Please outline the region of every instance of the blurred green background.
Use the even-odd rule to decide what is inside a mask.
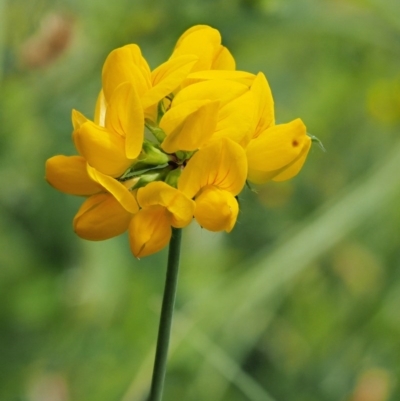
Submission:
[[[320,137],[328,152],[314,146],[300,175],[289,182],[261,186],[256,194],[247,190],[240,196],[241,214],[231,235],[210,233],[192,225],[185,230],[176,314],[164,400],[295,401],[383,401],[400,399],[400,207],[400,3],[396,0],[120,0],[105,2],[94,0],[0,0],[0,399],[6,401],[145,401],[150,380],[166,260],[166,251],[139,261],[131,257],[126,236],[100,243],[87,242],[73,235],[72,218],[83,200],[54,191],[44,180],[44,160],[56,154],[73,154],[70,114],[73,107],[91,117],[99,87],[103,60],[114,47],[137,42],[153,69],[168,57],[178,36],[191,25],[202,23],[218,28],[237,62],[237,69],[266,73],[274,95],[278,123],[301,117],[312,134]]]

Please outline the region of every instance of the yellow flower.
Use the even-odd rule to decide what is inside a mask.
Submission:
[[[88,198],[82,205],[74,218],[73,223],[75,233],[82,238],[93,241],[104,240],[117,236],[123,233],[127,230],[133,214],[128,212],[114,196],[108,193],[99,193]]]
[[[231,231],[236,221],[238,213],[238,204],[235,196],[239,194],[245,183],[247,172],[247,164],[245,152],[241,146],[228,138],[223,138],[214,141],[196,153],[189,161],[182,173],[178,183],[178,188],[190,198],[194,198],[196,205],[194,216],[201,226],[211,231]]]
[[[127,230],[132,214],[138,211],[138,206],[134,194],[118,181],[97,171],[88,165],[85,159],[80,156],[67,156],[59,155],[46,160],[46,179],[55,188],[67,194],[90,196],[82,205],[74,219],[74,229],[77,234],[84,239],[97,240],[107,239],[118,235]]]
[[[129,228],[131,250],[134,255],[139,258],[157,252],[166,246],[170,240],[172,231],[170,227],[182,228],[188,225],[192,221],[195,206],[194,202],[182,192],[170,186],[164,182],[158,181],[150,183],[144,187],[139,189],[137,193],[137,199],[141,209],[138,213],[134,214],[131,220]]]
[[[306,127],[300,119],[295,120],[286,124],[275,125],[262,132],[259,136],[251,141],[246,149],[246,154],[248,161],[248,178],[252,183],[261,184],[269,180],[282,181],[289,179],[296,175],[300,170],[303,165],[311,145],[311,140],[306,133]]]
[[[272,95],[267,80],[263,74],[259,73],[251,86],[251,90],[255,97],[257,103],[255,126],[252,138],[246,147],[246,154],[248,162],[248,180],[257,184],[261,184],[270,180],[279,181],[287,180],[295,176],[300,170],[304,163],[311,145],[311,139],[307,134],[306,128],[303,122],[299,118],[288,123],[284,124],[275,125],[274,106]]]

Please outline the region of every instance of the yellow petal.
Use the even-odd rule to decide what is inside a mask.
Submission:
[[[206,25],[197,25],[187,30],[179,39],[176,45],[173,57],[182,54],[195,54],[199,56],[199,60],[193,69],[197,71],[213,69],[216,70],[235,70],[235,60],[227,48],[221,45],[221,38],[220,34],[217,30]]]
[[[87,169],[89,175],[93,180],[99,184],[108,192],[114,196],[117,201],[121,204],[124,209],[131,213],[135,213],[138,211],[138,207],[136,199],[133,193],[126,187],[120,182],[113,178],[98,171],[94,168],[89,165],[88,164]]]
[[[202,100],[198,101],[194,100],[183,103],[170,109],[163,117],[160,123],[160,127],[168,134],[162,144],[162,149],[168,153],[173,153],[179,150],[188,151],[193,151],[198,149],[210,139],[216,128],[219,110],[219,101]]]
[[[232,55],[227,48],[223,46],[220,46],[214,54],[214,58],[211,66],[212,70],[226,70],[224,71],[231,70],[235,70],[236,66],[236,65],[235,61]]]
[[[239,82],[221,79],[214,79],[200,82],[194,84],[184,88],[176,95],[173,101],[172,107],[175,107],[184,102],[195,100],[208,100],[219,101],[221,106],[244,94],[249,90],[248,86]]]
[[[189,74],[183,83],[183,86],[187,86],[198,82],[210,80],[224,80],[235,81],[243,84],[250,87],[255,79],[255,75],[244,71],[218,70],[207,70],[203,71],[199,71]]]
[[[152,83],[153,87],[143,95],[142,100],[143,109],[145,109],[157,103],[162,99],[173,92],[182,82],[187,76],[198,59],[195,55],[184,55],[182,56],[176,57],[162,64],[152,72]]]
[[[255,130],[254,137],[257,137],[263,131],[271,126],[275,124],[274,109],[274,103],[271,91],[268,83],[263,73],[258,73],[251,87],[251,90],[254,94],[258,105],[257,112],[257,126]]]
[[[105,119],[107,108],[106,100],[105,99],[103,90],[102,89],[99,93],[96,103],[95,110],[94,120],[95,124],[100,125],[98,126],[104,127],[105,125]]]
[[[296,119],[289,123],[274,126],[264,131],[256,138],[251,140],[246,150],[246,154],[248,159],[249,171],[254,170],[268,172],[280,169],[295,160],[301,152],[304,146],[310,139],[306,134],[306,127],[300,119]]]
[[[203,106],[210,103],[210,100],[195,100],[190,100],[177,105],[177,106],[169,108],[163,116],[161,120],[159,125],[162,130],[168,135],[170,134],[183,124],[184,121],[188,116],[197,111]]]
[[[170,240],[172,231],[171,226],[170,216],[168,212],[164,207],[155,205],[145,209],[140,210],[137,214],[134,215],[129,226],[129,231],[130,245],[132,253],[138,258],[144,257],[157,252],[164,248]]]
[[[197,24],[199,25],[195,25],[187,29],[178,39],[176,44],[175,49],[179,47],[182,43],[185,40],[192,34],[198,31],[205,30],[214,29],[207,25],[203,24]]]
[[[255,110],[257,106],[253,95],[249,90],[242,95],[234,99],[220,108],[217,125],[212,139],[216,139],[224,137],[228,137],[243,146],[243,147],[247,145],[253,135],[256,122]]]
[[[82,238],[95,241],[108,239],[119,235],[126,231],[128,228],[132,215],[124,209],[116,199],[112,195],[105,193],[101,193],[90,197],[84,202],[74,219],[73,224],[75,233]]]
[[[171,225],[177,228],[181,228],[188,225],[191,221],[194,213],[195,203],[180,191],[170,186],[164,182],[158,181],[150,183],[146,186],[139,189],[137,195],[138,202],[142,208],[145,208],[157,205],[165,207],[171,215]]]
[[[196,202],[195,217],[198,223],[203,227],[211,231],[216,232],[225,230],[226,232],[230,232],[234,226],[236,221],[239,209],[237,200],[235,198],[230,192],[219,189],[213,186],[206,186],[195,199]]]
[[[104,64],[102,74],[103,87],[105,98],[108,104],[114,91],[121,83],[130,82],[135,86],[137,93],[141,96],[151,88],[151,76],[150,69],[145,59],[142,57],[140,49],[136,44],[130,44],[114,50],[109,54]]]
[[[273,179],[273,181],[284,181],[292,178],[296,175],[298,174],[304,164],[305,161],[309,151],[311,147],[311,138],[310,140],[306,142],[302,150],[302,151],[297,158],[284,169],[284,171],[276,175]]]
[[[90,124],[90,120],[89,120],[81,113],[74,109],[72,111],[72,122],[74,129],[72,134],[72,138],[74,142],[74,145],[77,151],[80,156],[83,156],[82,150],[79,146],[81,145],[75,139],[76,132],[77,133],[80,129],[80,128],[84,123],[89,122]]]
[[[125,155],[125,139],[116,133],[112,132],[87,120],[78,130],[74,131],[73,138],[76,146],[83,157],[87,160],[90,165],[105,174],[115,177],[122,175],[132,163],[132,160],[127,159]]]
[[[255,184],[263,184],[271,180],[278,174],[285,169],[284,168],[276,170],[266,172],[253,169],[249,169],[248,174],[247,180]]]
[[[218,50],[221,42],[221,38],[220,34],[217,30],[205,25],[198,25],[185,32],[179,39],[173,53],[172,58],[182,55],[193,54],[197,56],[198,60],[194,66],[192,71],[205,70],[210,69],[214,60],[214,55]]]
[[[87,162],[83,157],[77,156],[67,156],[59,155],[51,158],[46,161],[46,179],[53,187],[62,192],[74,195],[91,195],[101,191],[102,187],[91,179],[88,174],[86,168]]]
[[[205,81],[201,81],[188,86],[181,90],[174,99],[171,108],[168,113],[174,113],[173,109],[179,107],[184,103],[191,102],[195,99],[198,101],[203,100],[208,100],[219,101],[218,121],[212,139],[224,137],[228,137],[243,146],[247,145],[253,133],[256,122],[255,110],[257,106],[254,99],[254,95],[245,84],[227,79],[210,79]],[[196,149],[202,145],[197,144]],[[205,139],[202,144],[206,143]]]
[[[141,101],[132,83],[126,82],[116,88],[110,100],[107,112],[105,124],[107,129],[116,133],[125,138],[125,154],[128,159],[133,159],[137,158],[141,151],[144,137],[144,115]]]
[[[262,171],[251,169],[249,169],[248,176],[248,180],[255,184],[263,184],[271,180],[276,181],[284,181],[293,178],[301,169],[306,159],[308,153],[311,146],[311,140],[305,142],[303,148],[297,158],[287,165],[279,169],[271,171]]]
[[[242,147],[228,138],[222,138],[222,139],[214,141],[209,145],[200,150],[190,159],[181,176],[178,183],[178,189],[185,193],[188,197],[193,198],[202,188],[212,185],[229,192],[235,196],[241,191],[245,183],[247,172],[247,162],[245,153]]]

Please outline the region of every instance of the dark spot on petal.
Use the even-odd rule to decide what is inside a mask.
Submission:
[[[292,145],[293,147],[297,147],[299,144],[297,140],[293,140]]]

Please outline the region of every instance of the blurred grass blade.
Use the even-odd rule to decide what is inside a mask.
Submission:
[[[249,264],[252,268],[243,269],[243,274],[233,282],[225,283],[221,298],[225,303],[224,308],[230,311],[228,322],[232,325],[253,309],[256,305],[266,301],[271,295],[320,256],[333,247],[372,215],[376,214],[400,194],[400,181],[397,173],[400,169],[400,145],[396,146],[392,152],[371,171],[361,182],[353,184],[336,200],[325,205],[308,222],[304,222],[295,235],[279,244],[268,254],[261,252]],[[223,324],[226,330],[230,330],[226,320]]]

